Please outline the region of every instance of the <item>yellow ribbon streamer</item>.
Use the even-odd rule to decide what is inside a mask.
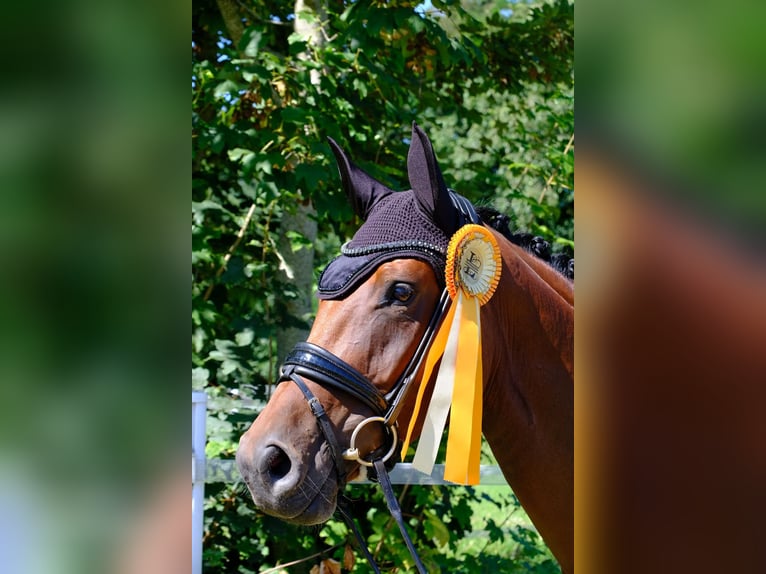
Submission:
[[[409,426],[402,446],[401,455],[403,461],[406,456],[416,422],[420,411],[424,394],[432,372],[436,364],[443,355],[450,329],[444,326],[451,326],[454,318],[456,305],[452,304],[449,308],[442,324],[436,334],[426,357],[424,369],[415,404]]]
[[[460,326],[460,321],[453,320],[450,325],[445,322],[442,328],[449,327],[449,335],[445,346],[444,353],[423,427],[417,449],[412,462],[414,468],[427,474],[431,474],[452,401],[453,388],[455,379],[455,373],[454,368],[457,360]],[[454,316],[459,317],[461,313],[461,302],[459,298],[454,305]]]
[[[492,234],[482,226],[468,225],[460,229],[450,240],[446,270],[447,287],[453,302],[428,354],[413,413],[402,450],[402,459],[406,454],[427,383],[436,362],[443,357],[413,462],[413,467],[428,474],[432,471],[448,413],[451,413],[444,478],[452,482],[474,485],[479,483],[482,410],[482,361],[480,307],[490,299],[499,281],[501,265],[499,250]]]
[[[455,367],[455,378],[444,478],[452,482],[474,485],[479,483],[479,458],[481,447],[482,400],[481,336],[479,302],[476,297],[465,297],[461,290],[458,294],[458,299],[463,299],[463,313],[460,321],[459,346]]]

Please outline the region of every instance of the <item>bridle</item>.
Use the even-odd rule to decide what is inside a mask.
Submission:
[[[406,399],[416,380],[421,367],[450,303],[450,299],[445,287],[442,293],[422,338],[404,370],[390,390],[384,394],[359,371],[326,349],[312,343],[304,342],[298,343],[286,357],[281,367],[279,382],[292,381],[302,392],[330,449],[337,475],[339,490],[345,486],[347,475],[344,461],[355,461],[364,466],[372,469],[371,478],[380,482],[390,510],[397,522],[418,569],[422,573],[427,573],[415,550],[401,516],[401,512],[387,473],[397,460],[398,433],[396,429],[396,422]],[[308,387],[303,377],[308,377],[314,382],[326,388],[347,393],[370,409],[374,415],[361,421],[351,435],[349,449],[342,449],[333,430],[332,424],[321,403]],[[390,444],[383,445],[368,455],[368,459],[361,456],[355,445],[357,435],[362,428],[373,423],[381,423],[390,440]],[[460,225],[482,222],[472,204],[450,189],[450,198],[460,214]],[[379,570],[348,512],[339,506],[339,511],[354,532],[366,557],[375,571]]]
[[[356,369],[329,351],[313,343],[303,342],[297,344],[284,360],[281,370],[280,381],[290,380],[296,384],[306,398],[324,436],[331,447],[330,451],[335,464],[340,486],[344,486],[346,476],[343,461],[356,461],[365,466],[372,466],[372,461],[383,455],[384,462],[393,460],[394,448],[385,445],[371,454],[371,461],[363,458],[355,447],[355,438],[361,428],[374,422],[381,423],[395,445],[397,436],[396,421],[406,398],[416,379],[421,366],[449,304],[449,295],[444,290],[428,324],[425,332],[408,364],[390,391],[384,394]],[[326,388],[344,392],[361,402],[373,412],[373,416],[359,423],[352,436],[348,450],[341,450],[322,406],[303,380],[304,376]]]

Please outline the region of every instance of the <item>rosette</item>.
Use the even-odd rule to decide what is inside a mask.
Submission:
[[[497,243],[491,232],[483,226],[470,224],[462,227],[450,240],[445,271],[447,287],[452,303],[428,353],[414,411],[402,450],[402,459],[406,453],[422,402],[425,387],[435,364],[442,359],[418,446],[413,461],[413,467],[428,474],[432,471],[448,414],[451,413],[444,478],[452,482],[467,484],[479,484],[482,406],[482,376],[480,307],[492,297],[499,281],[501,272],[501,258]]]

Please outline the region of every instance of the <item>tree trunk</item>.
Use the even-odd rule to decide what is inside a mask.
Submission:
[[[313,245],[316,240],[317,232],[316,213],[310,200],[307,198],[299,204],[294,212],[284,214],[279,231],[278,245],[284,269],[280,269],[281,279],[294,285],[299,297],[285,301],[288,315],[293,319],[305,322],[305,327],[286,325],[277,332],[277,354],[280,362],[296,343],[306,339],[310,330],[309,318],[312,312],[314,251]],[[325,41],[319,24],[327,15],[320,0],[296,0],[295,7],[296,16],[294,30],[308,39],[310,44],[321,46]],[[288,231],[298,232],[311,242],[311,246],[306,246],[294,251],[290,248],[290,241],[287,236]],[[320,78],[319,71],[311,70],[311,84],[318,85]],[[306,11],[312,12],[315,17],[310,23],[297,14]]]
[[[244,26],[242,22],[242,17],[239,6],[235,0],[216,0],[219,10],[230,37],[234,44],[235,48],[237,48],[244,32]]]
[[[290,324],[283,325],[277,332],[277,355],[280,363],[296,343],[307,338],[310,327],[310,318],[312,311],[312,300],[314,249],[313,245],[317,235],[317,224],[314,216],[315,211],[310,201],[298,205],[294,212],[285,212],[282,217],[277,244],[281,262],[279,273],[280,281],[292,284],[297,294],[296,298],[285,300],[285,310],[290,319]],[[294,252],[291,247],[291,241],[287,236],[288,231],[298,232],[311,242],[311,246],[302,246]],[[292,325],[297,321],[303,322],[304,326]]]
[[[299,202],[295,210],[285,210],[278,230],[277,247],[280,264],[278,275],[280,282],[291,284],[296,292],[297,297],[284,300],[286,314],[291,319],[277,331],[277,358],[280,363],[296,343],[307,338],[310,328],[309,320],[313,310],[312,302],[314,250],[313,246],[317,236],[317,225],[313,205],[304,192],[304,200]],[[308,39],[309,43],[319,47],[325,42],[319,22],[327,15],[320,0],[296,0],[294,30]],[[244,32],[244,27],[239,5],[235,0],[216,0],[217,4],[231,40],[238,46]],[[294,251],[291,247],[293,243],[288,236],[290,231],[299,233],[305,237],[311,245],[304,245]],[[313,12],[315,19],[310,22],[298,16],[299,12]],[[311,82],[316,85],[321,81],[319,71],[311,70]],[[303,58],[310,57],[304,53]]]

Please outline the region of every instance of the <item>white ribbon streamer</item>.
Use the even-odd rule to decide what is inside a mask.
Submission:
[[[452,400],[460,325],[460,321],[453,320],[437,377],[433,393],[426,416],[418,445],[412,463],[414,469],[427,474],[431,474],[436,458]],[[456,308],[454,317],[461,317],[463,301],[463,294],[459,291],[455,300]]]

